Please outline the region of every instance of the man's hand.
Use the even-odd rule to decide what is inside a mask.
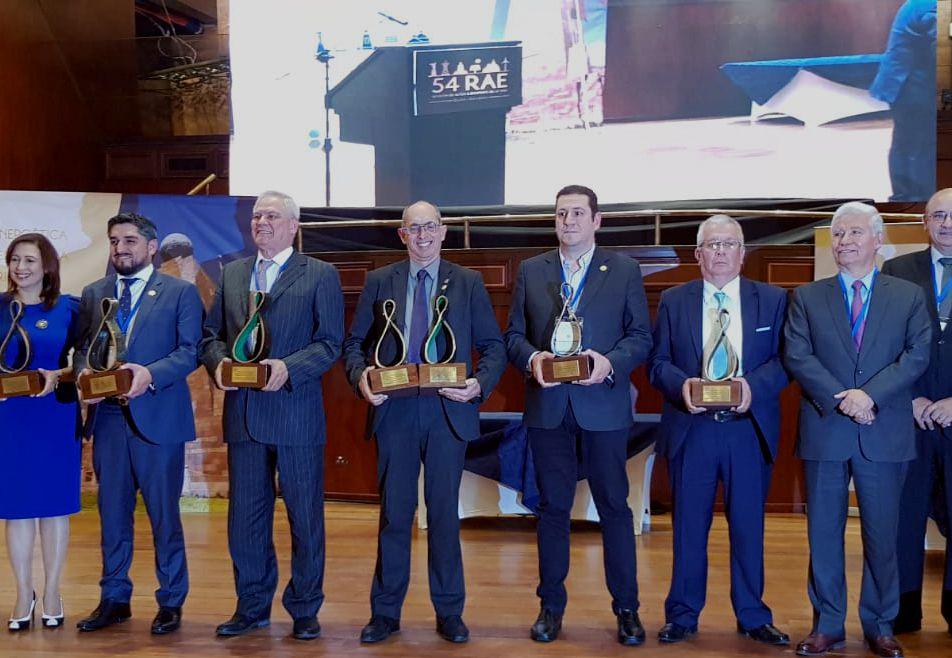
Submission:
[[[929,417],[933,423],[944,428],[952,424],[952,398],[943,398],[932,403],[925,411],[923,415]]]
[[[214,377],[216,387],[223,391],[230,391],[237,390],[237,387],[228,387],[223,384],[222,379],[222,374],[223,364],[226,362],[232,363],[231,359],[226,357],[221,360],[216,367]]]
[[[467,402],[481,394],[481,386],[476,378],[467,378],[465,388],[439,388],[438,393],[451,400],[458,402]]]
[[[841,412],[859,422],[866,424],[871,424],[873,416],[871,417],[875,403],[865,392],[860,389],[848,389],[835,394],[834,398],[840,400],[838,407]]]
[[[927,430],[931,430],[935,429],[933,420],[930,415],[926,413],[933,401],[925,397],[917,397],[912,401],[913,414],[914,420],[920,429]]]
[[[735,377],[734,380],[741,383],[742,390],[741,403],[733,409],[736,413],[743,414],[749,410],[752,402],[752,394],[748,381],[742,377]]]
[[[264,359],[259,362],[269,367],[269,377],[267,383],[261,390],[268,392],[274,392],[280,389],[288,381],[289,375],[287,368],[283,360],[277,359]]]
[[[94,405],[100,403],[104,399],[103,397],[86,399],[83,396],[81,387],[77,386],[77,391],[79,396],[82,401],[89,405]],[[77,381],[84,376],[94,374],[91,370],[87,368],[82,370],[77,378]]]
[[[358,387],[364,399],[374,406],[379,406],[389,398],[386,394],[376,394],[371,391],[368,374],[373,368],[372,366],[368,366],[362,371]]]
[[[587,379],[580,380],[574,383],[581,385],[601,384],[612,371],[612,366],[609,360],[605,356],[594,350],[590,349],[586,349],[580,353],[586,355],[592,359],[593,365],[590,375]]]
[[[546,359],[555,358],[553,353],[546,351],[540,351],[532,358],[531,367],[532,376],[539,385],[544,388],[549,388],[560,385],[560,382],[551,383],[544,381],[542,371],[542,362]]]
[[[691,401],[690,388],[692,382],[701,382],[700,378],[686,378],[682,386],[682,396],[684,404],[688,411],[692,414],[697,414],[706,412],[707,408],[694,406]]]
[[[60,370],[48,370],[41,368],[37,369],[43,378],[44,385],[43,390],[31,397],[43,397],[54,391],[59,381],[60,374]]]
[[[147,368],[139,364],[133,363],[124,363],[119,369],[131,370],[133,376],[129,391],[123,396],[128,399],[134,399],[145,393],[152,381],[152,374]]]

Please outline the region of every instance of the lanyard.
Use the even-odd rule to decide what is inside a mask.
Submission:
[[[584,287],[591,268],[591,259],[581,279],[577,288],[573,292],[571,299],[567,300],[568,306],[574,311],[577,305]],[[563,285],[568,283],[565,272],[565,266],[560,262]]]
[[[938,280],[940,280],[940,272],[938,272],[937,264],[933,261],[933,286],[935,294],[937,308],[939,308],[952,291],[952,278],[945,284],[940,292],[938,288]]]
[[[267,291],[262,291],[258,288],[256,272],[259,261],[256,260],[255,264],[252,269],[251,281],[255,292],[265,292]],[[290,263],[291,259],[290,256],[279,268],[278,273],[275,278],[275,283],[280,276]],[[267,278],[267,269],[265,273]],[[273,259],[271,263],[274,263]]]
[[[128,316],[117,314],[116,319],[117,324],[122,333],[126,334],[133,317],[135,316],[145,294],[144,291],[139,296],[135,303],[130,310]],[[132,278],[131,280],[123,281],[120,279],[121,284],[129,288],[129,293],[131,298],[132,292],[131,285],[137,281],[142,280],[137,278]]]
[[[854,323],[852,320],[852,310],[847,289],[841,272],[837,277],[845,300],[847,312],[847,317],[851,324],[851,336],[855,339],[861,326],[863,325],[868,314],[872,293],[876,278],[878,274],[878,269],[874,269],[869,288],[866,301],[864,302],[860,312]],[[861,294],[861,291],[854,291],[854,294]]]

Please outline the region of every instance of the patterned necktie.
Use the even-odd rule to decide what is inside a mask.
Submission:
[[[725,340],[717,342],[711,356],[710,366],[710,374],[716,379],[722,379],[727,376],[729,365],[728,366],[729,359],[725,336]],[[712,323],[712,331],[719,337],[722,330],[722,316],[728,314],[725,309],[726,295],[723,291],[718,291],[714,293],[714,297],[717,303],[717,308],[715,314],[715,322]]]
[[[941,280],[940,291],[944,291],[952,275],[952,258],[944,257],[937,260],[943,268]],[[952,312],[952,294],[948,294],[941,303],[938,310],[938,314],[941,322],[947,322]]]
[[[120,281],[122,285],[120,293],[119,306],[117,314],[117,319],[121,328],[125,331],[131,316],[132,310],[132,297],[131,290],[133,283],[137,280],[133,277],[122,277]]]
[[[857,280],[852,283],[853,293],[853,297],[851,307],[851,327],[855,327],[859,320],[859,325],[853,333],[853,341],[858,352],[862,343],[865,326],[865,317],[860,320],[863,308],[862,291],[866,288],[862,280]]]
[[[267,273],[270,267],[274,264],[273,260],[263,259],[259,261],[256,273],[256,290],[264,292],[268,292],[267,279]]]
[[[428,273],[424,268],[417,272],[417,280],[414,293],[409,335],[408,356],[408,363],[422,363],[421,355],[423,346],[428,330],[428,303],[427,284],[429,277]]]

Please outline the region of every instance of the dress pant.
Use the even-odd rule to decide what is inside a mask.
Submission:
[[[93,467],[99,485],[97,499],[101,519],[102,577],[100,581],[101,598],[123,603],[130,602],[133,586],[128,574],[133,558],[134,520],[137,491],[141,493],[152,528],[155,557],[155,569],[159,587],[155,594],[159,606],[180,607],[185,600],[189,587],[184,535],[181,523],[179,504],[184,478],[184,443],[166,445],[150,443],[135,431],[128,418],[128,409],[104,400],[96,410],[93,449]]]
[[[810,550],[810,566],[808,580],[808,593],[814,609],[813,631],[833,637],[844,637],[847,599],[844,546],[844,537],[848,508],[848,485],[852,475],[859,507],[863,553],[863,571],[859,603],[859,615],[864,634],[873,637],[893,634],[892,624],[899,608],[899,568],[896,551],[900,496],[908,462],[873,462],[860,455],[857,446],[857,454],[845,461],[826,461],[804,460],[808,510],[808,535]]]
[[[460,544],[459,491],[467,443],[455,437],[448,423],[440,399],[434,395],[390,399],[388,410],[375,431],[378,449],[378,484],[381,497],[377,557],[370,597],[372,614],[399,619],[409,583],[411,560],[411,542],[414,518],[418,502],[418,481],[422,464],[427,518],[428,575],[431,601],[438,617],[462,615],[465,601],[464,571]]]
[[[717,422],[709,416],[696,416],[679,452],[669,459],[669,472],[673,496],[673,567],[671,587],[665,603],[665,620],[690,628],[695,627],[705,602],[708,565],[707,547],[718,481],[723,483],[725,514],[729,525],[731,581],[731,601],[736,618],[742,628],[751,629],[773,622],[771,610],[763,602],[764,580],[764,505],[770,482],[771,466],[765,462],[759,438],[750,418],[740,418],[727,422]]]
[[[920,624],[922,617],[922,598],[924,555],[924,540],[927,520],[934,505],[945,519],[952,517],[952,436],[947,436],[938,430],[916,430],[916,459],[910,462],[902,494],[897,550],[899,563],[900,595],[900,607],[896,622],[907,626]],[[952,627],[952,569],[949,564],[952,553],[952,543],[947,536],[941,602],[941,612],[947,623]]]
[[[570,404],[560,425],[552,429],[528,428],[528,437],[540,495],[537,530],[540,582],[537,591],[542,607],[560,615],[565,611],[567,594],[564,582],[568,574],[570,547],[570,516],[580,472],[586,475],[599,516],[603,540],[603,556],[607,588],[612,596],[612,610],[617,613],[620,609],[637,610],[639,605],[636,575],[636,553],[632,513],[627,502],[629,487],[626,465],[629,428],[611,431],[592,431],[579,427]]]
[[[273,522],[276,497],[276,473],[287,512],[291,535],[291,576],[284,590],[282,604],[293,619],[316,616],[324,600],[323,585],[325,550],[323,469],[324,463],[324,444],[312,444],[298,446],[270,445],[251,440],[228,442],[229,488],[228,538],[238,599],[237,612],[253,618],[269,618],[277,585],[278,573],[273,537]]]

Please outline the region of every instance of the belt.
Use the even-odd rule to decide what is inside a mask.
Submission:
[[[718,410],[716,411],[712,411],[706,412],[706,415],[716,422],[721,423],[731,422],[735,421],[742,420],[748,417],[748,414],[742,414],[729,410]]]

